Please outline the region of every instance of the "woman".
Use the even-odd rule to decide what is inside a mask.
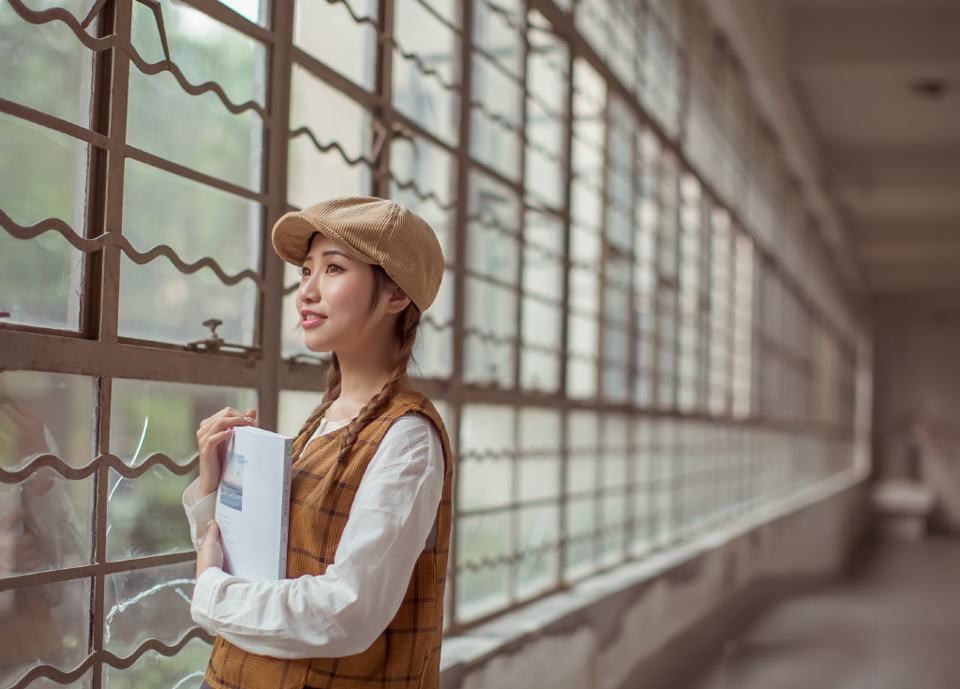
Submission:
[[[406,373],[420,317],[436,297],[443,274],[443,255],[434,233],[419,216],[393,202],[372,198],[343,198],[324,202],[282,217],[273,228],[273,246],[282,259],[303,268],[296,300],[308,349],[333,353],[326,393],[294,443],[287,578],[276,582],[250,582],[224,574],[216,524],[211,521],[221,468],[221,447],[235,426],[255,424],[255,413],[225,409],[202,423],[198,432],[200,476],[184,493],[184,504],[198,551],[197,580],[191,611],[196,622],[217,636],[204,685],[217,689],[375,687],[437,687],[450,519],[452,468],[449,440],[435,407],[414,388]]]

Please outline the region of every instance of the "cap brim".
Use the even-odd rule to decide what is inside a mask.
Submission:
[[[337,233],[324,226],[311,221],[303,217],[300,212],[288,212],[276,222],[272,231],[272,241],[275,251],[284,261],[297,266],[302,266],[310,247],[311,237],[316,233],[323,235],[340,245],[345,251],[358,260],[367,263],[375,263],[374,260],[357,252],[355,248]]]
[[[316,227],[305,219],[297,212],[288,212],[275,223],[272,232],[272,241],[275,251],[284,261],[301,267],[309,249],[310,239],[314,233],[319,231]]]

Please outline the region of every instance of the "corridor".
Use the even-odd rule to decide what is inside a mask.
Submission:
[[[716,666],[690,689],[957,689],[960,681],[960,540],[940,537],[917,543],[884,543],[870,546],[857,570],[845,583],[789,599],[768,609],[737,639],[729,642]]]

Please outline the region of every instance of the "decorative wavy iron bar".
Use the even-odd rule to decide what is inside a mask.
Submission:
[[[505,226],[498,221],[495,217],[485,214],[471,214],[466,217],[469,222],[476,224],[486,229],[494,230],[503,236],[519,242],[523,246],[532,249],[547,258],[558,260],[562,260],[562,255],[549,248],[538,243],[527,240],[520,231]]]
[[[325,154],[331,150],[336,150],[347,164],[352,167],[363,163],[373,168],[376,164],[371,160],[362,155],[355,158],[351,158],[342,147],[340,143],[335,141],[325,144],[320,142],[309,126],[302,126],[295,130],[291,130],[288,137],[292,139],[302,136],[307,136],[310,140],[316,149]]]
[[[501,345],[506,345],[513,344],[518,341],[518,337],[514,335],[503,336],[473,327],[466,327],[463,333],[469,337],[472,336],[477,339],[484,342]]]
[[[521,460],[525,459],[548,458],[555,458],[559,453],[559,448],[545,447],[547,448],[536,448],[526,449],[522,451],[515,449],[486,450],[482,451],[462,451],[459,455],[459,459],[468,459],[481,461],[486,460],[515,459],[514,458]]]
[[[531,557],[535,557],[554,550],[558,549],[562,541],[551,541],[541,545],[532,547],[509,555],[504,554],[496,557],[484,557],[455,564],[455,571],[460,572],[465,570],[474,572],[506,564],[510,565]]]
[[[437,70],[427,65],[420,56],[415,53],[405,51],[394,37],[391,40],[395,49],[405,60],[413,62],[420,73],[427,76],[434,78],[444,90],[460,92],[460,88],[458,84],[452,83],[448,83],[440,74]]]
[[[509,119],[504,115],[500,113],[496,113],[489,109],[486,105],[479,101],[472,100],[469,105],[475,110],[479,111],[488,121],[497,125],[506,130],[517,133],[522,134],[519,125]]]
[[[521,350],[532,352],[537,352],[556,356],[560,356],[561,352],[559,348],[541,344],[531,343],[521,341],[519,346]]]
[[[459,35],[461,32],[460,28],[443,17],[430,3],[425,0],[413,0],[432,16],[450,30]]]
[[[453,318],[444,322],[441,322],[432,317],[432,315],[426,315],[421,318],[421,322],[426,324],[435,330],[439,332],[453,327]]]
[[[415,195],[420,201],[432,201],[439,209],[447,211],[452,210],[456,204],[455,202],[443,202],[437,194],[433,191],[427,192],[422,191],[414,180],[402,181],[392,172],[388,171],[387,176],[392,179],[396,187],[402,190],[409,191]]]
[[[340,4],[344,5],[347,11],[355,23],[360,24],[367,24],[371,26],[379,32],[380,28],[378,20],[368,15],[358,15],[347,0],[326,0],[327,4],[334,5]]]
[[[198,464],[198,455],[193,456],[186,464],[179,464],[165,454],[155,453],[150,455],[141,463],[134,466],[127,465],[117,456],[109,453],[99,455],[89,463],[79,468],[71,467],[58,457],[51,454],[38,455],[23,467],[14,471],[0,468],[0,483],[9,484],[16,484],[28,478],[43,468],[50,468],[69,480],[82,480],[104,467],[112,468],[125,479],[138,478],[155,466],[162,466],[175,475],[182,476],[194,470]]]
[[[230,112],[237,114],[250,110],[256,111],[267,124],[268,119],[266,111],[256,102],[252,100],[239,104],[234,104],[227,96],[220,85],[213,81],[208,81],[198,85],[191,84],[170,57],[159,3],[154,0],[138,0],[154,13],[165,59],[156,63],[149,63],[142,58],[130,42],[115,34],[101,38],[92,37],[83,30],[83,26],[70,12],[60,7],[37,10],[30,9],[20,0],[9,0],[10,5],[24,21],[36,25],[40,25],[58,21],[67,26],[84,46],[95,52],[101,52],[115,48],[127,55],[141,72],[150,76],[166,71],[171,73],[184,91],[190,95],[198,96],[208,92],[213,92]]]
[[[263,289],[262,278],[254,271],[247,269],[232,276],[228,275],[214,259],[206,257],[190,264],[183,261],[172,248],[166,245],[157,245],[145,253],[137,252],[126,237],[115,232],[108,232],[93,239],[86,239],[80,236],[63,220],[56,218],[48,218],[29,226],[20,226],[0,208],[0,226],[16,239],[27,240],[33,239],[48,231],[54,231],[64,237],[74,248],[85,253],[93,253],[109,246],[118,246],[132,261],[141,266],[151,262],[161,256],[166,257],[181,273],[192,274],[204,268],[210,268],[216,275],[220,281],[227,285],[234,285],[245,279],[250,279]]]
[[[60,684],[74,683],[96,663],[104,663],[118,669],[128,669],[146,652],[153,651],[165,657],[172,657],[181,651],[191,640],[198,638],[210,644],[214,641],[213,637],[198,626],[188,631],[175,645],[168,645],[156,639],[151,639],[143,643],[129,656],[121,657],[104,650],[97,651],[89,655],[82,663],[72,670],[64,671],[49,665],[41,665],[32,668],[9,688],[12,689],[24,689],[38,679],[45,678]]]
[[[522,31],[526,26],[521,17],[519,18],[505,8],[497,4],[491,0],[480,0],[481,4],[485,6],[492,12],[502,17],[505,23],[508,27],[517,31]]]

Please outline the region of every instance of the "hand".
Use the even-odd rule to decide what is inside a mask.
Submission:
[[[249,411],[246,415],[232,408],[225,408],[202,422],[197,432],[199,449],[200,483],[201,494],[205,496],[217,490],[222,475],[223,449],[222,444],[224,440],[228,439],[236,426],[256,426],[256,410]]]
[[[219,528],[215,520],[210,520],[204,540],[197,558],[197,566],[196,575],[198,579],[202,573],[211,567],[222,568],[224,559],[220,539]]]

